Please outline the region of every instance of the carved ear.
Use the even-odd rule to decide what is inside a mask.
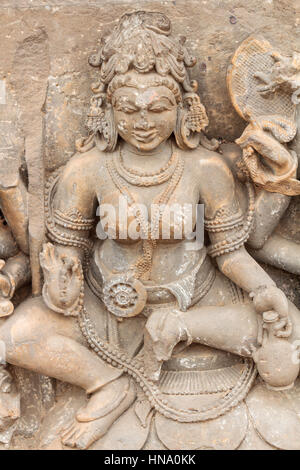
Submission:
[[[97,147],[102,151],[110,152],[114,150],[116,146],[117,142],[118,136],[117,130],[115,124],[112,106],[108,105],[103,114],[101,121],[101,129],[98,130],[95,135],[95,142]]]
[[[177,145],[182,149],[195,149],[199,144],[201,133],[207,126],[209,121],[204,107],[201,102],[199,96],[195,93],[186,93],[183,98],[183,106],[178,106],[178,113],[175,134]]]
[[[106,103],[105,94],[103,93],[98,93],[92,97],[87,122],[87,126],[91,133],[87,140],[82,145],[82,141],[78,143],[80,149],[90,148],[92,146],[90,141],[92,140],[101,151],[113,151],[117,142],[118,135],[114,121],[113,111],[111,105]]]
[[[108,105],[103,114],[101,122],[101,128],[96,132],[95,137],[96,146],[103,152],[113,152],[117,144],[118,136],[117,127],[116,129],[115,123],[112,106]]]

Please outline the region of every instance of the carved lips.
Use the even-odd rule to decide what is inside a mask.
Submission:
[[[145,131],[134,131],[132,134],[134,138],[138,141],[143,142],[149,142],[153,140],[158,135],[158,131],[155,129],[151,129],[153,130]]]

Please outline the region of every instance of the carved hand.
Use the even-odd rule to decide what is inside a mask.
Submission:
[[[276,331],[276,336],[280,337],[287,338],[291,335],[292,331],[292,325],[291,321],[289,317],[289,308],[288,301],[284,293],[280,289],[275,286],[262,286],[254,292],[250,293],[250,297],[253,298],[254,305],[257,313],[262,313],[270,310],[274,310],[278,313],[279,317],[277,324],[274,328]]]
[[[162,363],[170,358],[175,347],[180,341],[186,341],[186,345],[191,344],[192,339],[182,317],[182,312],[176,311],[168,311],[164,313],[158,311],[153,313],[149,318],[146,324],[145,329],[146,329],[144,337],[146,355],[145,356],[145,366],[148,373],[153,380],[158,380]],[[152,357],[148,354],[152,352]]]
[[[77,304],[80,297],[82,287],[83,279],[81,264],[80,260],[76,257],[66,256],[58,252],[57,248],[50,243],[46,243],[43,248],[43,251],[40,255],[40,260],[44,275],[45,284],[43,292],[44,299],[48,307],[67,315],[72,315],[71,312]]]

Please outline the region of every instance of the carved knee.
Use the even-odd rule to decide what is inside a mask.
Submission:
[[[9,356],[14,350],[15,346],[33,341],[38,338],[40,338],[43,334],[40,327],[41,322],[40,313],[41,313],[42,301],[39,297],[35,299],[30,299],[21,304],[16,310],[12,316],[8,318],[0,329],[0,340],[5,344],[7,357],[9,361]]]

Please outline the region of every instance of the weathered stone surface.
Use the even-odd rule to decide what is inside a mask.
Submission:
[[[218,161],[212,171],[208,157],[209,143],[193,154],[193,163],[187,158],[183,166],[181,153],[196,149],[207,117],[202,102],[209,118],[207,136],[223,142],[232,142],[243,134],[247,152],[255,131],[250,119],[249,130],[243,133],[246,124],[233,108],[226,83],[227,68],[235,51],[249,35],[266,37],[275,49],[287,55],[300,50],[300,5],[299,0],[208,0],[47,0],[2,0],[0,7],[0,40],[4,46],[0,50],[0,191],[18,187],[17,204],[24,200],[24,225],[30,220],[23,247],[14,232],[13,248],[23,250],[20,273],[30,258],[33,296],[41,294],[44,281],[43,297],[20,303],[28,293],[29,272],[14,298],[14,306],[21,305],[12,321],[8,320],[1,332],[8,346],[8,361],[28,369],[10,366],[16,387],[10,395],[0,390],[0,447],[44,449],[90,448],[95,449],[208,449],[299,448],[298,386],[290,392],[274,392],[259,384],[247,395],[255,380],[256,372],[252,358],[257,347],[264,354],[270,345],[282,351],[283,377],[284,386],[291,386],[299,370],[297,363],[291,366],[287,358],[292,346],[269,326],[269,342],[257,345],[259,304],[271,295],[287,306],[285,297],[244,251],[235,252],[244,245],[262,262],[251,236],[255,197],[259,198],[261,180],[252,179],[257,186],[244,185],[243,178],[232,191],[228,162],[237,181],[237,162],[243,153],[236,144],[212,157]],[[201,101],[184,74],[169,85],[148,83],[146,74],[125,70],[142,102],[151,109],[153,97],[144,98],[145,83],[160,96],[169,91],[170,113],[164,122],[157,112],[155,118],[159,130],[156,134],[166,146],[160,157],[171,147],[170,161],[158,171],[159,176],[173,181],[168,172],[170,168],[179,179],[170,188],[183,203],[190,197],[189,188],[196,206],[199,191],[208,208],[205,225],[213,246],[207,247],[211,256],[224,256],[217,273],[203,250],[203,260],[190,271],[185,267],[196,260],[177,251],[149,241],[143,245],[141,270],[134,279],[117,277],[138,264],[136,257],[139,249],[116,243],[113,249],[98,245],[92,256],[96,273],[93,288],[85,285],[95,273],[82,269],[77,248],[85,245],[87,239],[74,236],[72,231],[90,230],[93,226],[91,207],[106,198],[110,202],[125,190],[112,175],[118,175],[135,187],[134,197],[151,204],[152,193],[147,197],[140,187],[158,185],[155,173],[127,172],[120,149],[120,166],[105,161],[93,150],[75,158],[60,180],[53,179],[46,185],[47,176],[70,160],[75,151],[75,140],[87,134],[86,119],[91,93],[91,83],[98,80],[99,69],[88,66],[88,57],[99,49],[101,37],[111,32],[122,13],[139,9],[164,13],[171,19],[174,35],[187,35],[187,49],[199,59],[190,76],[198,81]],[[300,244],[299,197],[294,197],[287,211],[287,198],[282,198],[282,219],[279,223],[279,197],[289,195],[280,184],[272,208],[262,210],[261,225],[275,226],[275,256],[269,254],[270,265],[282,267],[275,257],[289,247],[287,240]],[[124,122],[131,131],[136,129],[135,117],[126,116],[123,122],[114,103],[114,120],[106,100],[98,102],[94,121],[101,121],[93,138],[102,135],[109,151],[115,149],[117,130],[127,145],[134,133],[124,131]],[[265,270],[295,305],[300,306],[300,277],[263,264]],[[300,136],[277,142],[259,128],[258,153],[263,161],[267,138],[273,143],[268,150],[278,149],[290,157],[285,142],[300,154]],[[119,315],[116,299],[125,285],[133,289],[139,301],[135,311]],[[267,363],[274,372],[263,377],[273,387],[280,370],[270,352]],[[194,357],[183,352],[168,361],[178,344],[191,340]],[[195,303],[191,304],[196,286],[200,293],[207,279],[212,282]],[[142,122],[139,150],[147,150],[147,137]],[[112,280],[110,286],[99,267],[104,258]],[[184,105],[179,109],[175,86],[184,89]],[[126,62],[126,52],[115,42],[108,54],[114,55],[116,49]],[[173,144],[167,141],[173,131],[179,150],[173,162]],[[126,378],[128,371],[149,395],[145,395]],[[94,318],[99,341],[96,346],[89,328]],[[181,65],[164,44],[175,70]],[[292,274],[300,270],[289,251]],[[149,278],[157,285],[147,291],[143,281]],[[144,340],[145,353],[132,360]],[[160,295],[170,306],[159,311]],[[46,220],[48,236],[55,245],[42,246],[46,238]],[[254,294],[254,305],[239,287]],[[159,73],[150,61],[150,78]],[[0,198],[2,212],[9,226],[12,222],[5,214],[3,202]],[[138,165],[129,150],[127,157],[133,166]],[[169,380],[162,394],[162,376]],[[102,361],[87,347],[86,340],[99,355]],[[182,311],[173,313],[176,299]],[[142,317],[135,318],[145,307],[148,296],[149,301]],[[160,378],[161,356],[166,361]],[[0,280],[5,288],[9,282],[4,276]],[[56,381],[31,370],[56,377]],[[211,407],[208,399],[215,395],[216,400]],[[240,359],[241,351],[252,359]],[[112,75],[103,85],[103,90],[112,80]],[[294,429],[293,436],[289,436],[289,424]],[[49,198],[44,211],[45,191]],[[290,324],[279,327],[286,333]],[[152,379],[161,378],[157,388]],[[153,178],[152,184],[144,184],[144,180]],[[217,364],[225,360],[224,371]],[[137,103],[135,112],[143,114]],[[106,172],[106,181],[99,179]],[[136,218],[142,228],[142,219]]]
[[[180,34],[185,33],[188,38],[187,46],[199,58],[198,63],[192,73],[199,81],[199,90],[210,120],[209,132],[210,136],[231,140],[240,136],[244,123],[237,115],[230,101],[226,87],[226,71],[231,58],[236,48],[248,35],[261,33],[276,46],[287,53],[297,50],[300,24],[299,2],[286,0],[249,0],[247,3],[235,0],[224,1],[216,0],[204,0],[128,1],[50,0],[46,2],[24,0],[20,1],[1,1],[1,40],[6,46],[0,50],[0,79],[5,80],[9,89],[14,66],[15,52],[20,45],[29,41],[43,30],[47,37],[50,65],[47,98],[43,108],[46,119],[45,132],[46,136],[45,159],[48,170],[63,164],[74,152],[74,139],[84,133],[85,111],[90,97],[89,86],[91,81],[96,75],[87,64],[87,58],[99,43],[100,36],[105,32],[109,31],[123,13],[136,9],[158,10],[165,13],[171,18],[174,32]],[[18,80],[22,80],[22,73],[20,69]]]

